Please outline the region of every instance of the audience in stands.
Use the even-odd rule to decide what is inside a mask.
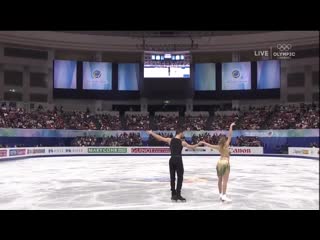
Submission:
[[[265,121],[267,120],[272,113],[272,107],[250,108],[249,111],[244,112],[241,116],[241,120],[238,123],[239,127],[237,128],[241,130],[247,129],[254,130],[259,130],[263,128],[264,126]]]
[[[255,147],[259,147],[263,146],[262,141],[257,137],[239,136],[241,137],[236,137],[236,141],[234,145],[233,143],[233,146],[238,146]]]
[[[193,144],[191,145],[198,143],[200,141],[204,141],[208,143],[213,145],[217,145],[220,138],[224,134],[216,134],[210,135],[210,134],[206,132],[207,133],[199,134],[193,134],[192,139],[190,144]]]
[[[96,137],[79,137],[74,139],[71,145],[74,146],[88,147],[89,146],[96,146],[98,145],[98,141]]]
[[[187,130],[188,131],[196,131],[205,130],[206,128],[208,117],[201,116],[195,117],[190,116],[186,116],[184,119],[184,123],[182,124],[183,128]]]
[[[154,130],[169,130],[175,131],[176,128],[181,126],[187,131],[216,130],[227,130],[232,122],[237,121],[236,129],[245,130],[280,129],[319,129],[319,107],[315,105],[311,105],[301,104],[299,107],[291,105],[287,106],[261,107],[256,108],[252,107],[247,111],[240,112],[231,116],[222,116],[218,115],[211,118],[202,116],[194,117],[188,116],[179,121],[179,116],[155,116],[152,123],[148,116],[134,115],[124,117],[123,127],[119,117],[106,114],[91,114],[88,108],[86,112],[65,112],[61,106],[58,110],[56,106],[53,111],[44,110],[42,106],[31,112],[26,112],[24,109],[2,104],[0,111],[0,128],[44,129],[65,129],[88,130],[119,130],[123,129],[136,131],[149,130],[153,122]],[[72,142],[72,146],[140,146],[144,145],[155,146],[167,146],[167,144],[156,140],[150,135],[148,142],[143,142],[139,133],[122,133],[118,135],[100,138],[92,137],[81,137],[75,138]],[[212,144],[218,144],[221,134],[210,135],[209,133],[193,134],[190,144],[195,144],[202,140]],[[264,146],[259,138],[255,137],[248,137],[240,136],[235,139],[232,146]],[[175,137],[171,134],[160,133],[165,137]],[[319,147],[318,143],[313,143],[309,146]],[[279,149],[287,149],[287,146],[279,146]],[[0,147],[7,147],[8,145],[1,144]],[[21,143],[15,146],[23,146]]]
[[[137,115],[127,115],[125,118],[125,130],[148,130],[150,129],[150,125],[149,116]]]
[[[310,128],[315,129],[319,128],[319,108],[314,105],[302,105],[301,110],[297,117],[294,119],[296,120],[295,124],[295,128],[299,129],[303,129]]]
[[[152,125],[154,130],[165,130],[174,131],[178,126],[182,127],[186,130],[227,130],[232,122],[236,121],[236,129],[245,130],[280,129],[319,129],[319,107],[315,105],[311,105],[301,104],[300,107],[294,106],[281,106],[269,107],[251,108],[247,111],[229,116],[223,116],[217,115],[210,118],[201,116],[197,117],[186,117],[180,120],[178,116],[154,116],[154,122],[151,122],[148,116],[137,115],[125,117],[122,125],[119,117],[107,114],[93,114],[88,110],[85,112],[66,112],[61,109],[56,108],[52,111],[46,111],[41,107],[31,112],[27,112],[21,108],[8,107],[3,104],[0,109],[0,128],[44,129],[64,129],[87,130],[149,130]]]
[[[231,143],[231,146],[247,146],[254,147],[263,146],[262,142],[261,141],[258,137],[251,137],[239,136],[241,137],[236,137],[236,139],[235,143]],[[217,145],[221,136],[223,136],[223,134],[216,134],[210,135],[209,133],[205,133],[203,134],[195,135],[195,133],[192,137],[192,139],[191,144],[195,144],[199,142],[200,141],[204,141],[213,145]]]
[[[267,125],[269,129],[288,129],[295,128],[295,125],[296,121],[299,121],[298,117],[300,116],[300,111],[301,109],[294,106],[275,106],[273,113],[269,120]]]
[[[142,140],[140,136],[140,133],[122,133],[120,134],[115,136],[111,136],[106,138],[103,138],[101,142],[101,146],[141,146],[143,145]]]
[[[120,119],[118,116],[114,116],[106,114],[101,114],[103,115],[96,115],[97,126],[97,130],[121,130],[122,128],[121,124]]]
[[[178,116],[155,116],[154,119],[155,127],[157,128],[154,130],[162,130],[171,131],[169,130],[175,131],[173,130],[177,129],[179,118]]]
[[[87,130],[121,130],[121,125],[119,117],[103,114],[105,115],[93,115],[88,112],[63,112],[63,110],[57,111],[56,107],[53,111],[45,111],[39,108],[36,110],[29,113],[20,108],[2,107],[0,110],[0,128],[13,128],[36,129],[64,129]]]
[[[114,136],[110,136],[101,138],[91,137],[79,137],[74,139],[72,143],[72,146],[142,146],[143,144],[139,133],[121,133],[121,134]]]
[[[267,120],[267,129],[315,129],[319,128],[319,107],[312,105],[301,104],[300,107],[295,106],[291,105],[287,106],[274,106],[273,114],[268,122]]]
[[[209,125],[209,130],[225,130],[229,129],[231,123],[234,122],[238,122],[239,117],[237,114],[233,114],[230,116],[224,116],[218,115],[214,116],[214,117],[210,126]],[[235,126],[238,128],[238,125]]]

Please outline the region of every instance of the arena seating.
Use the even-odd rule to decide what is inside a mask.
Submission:
[[[252,130],[275,129],[315,129],[319,128],[319,107],[313,104],[301,104],[300,106],[286,105],[277,105],[273,107],[251,107],[247,110],[233,112],[228,115],[218,114],[213,116],[203,115],[188,115],[180,118],[178,113],[162,113],[156,114],[153,118],[147,113],[135,113],[127,114],[121,118],[116,114],[93,114],[88,111],[84,112],[66,112],[61,109],[56,108],[52,111],[46,110],[40,107],[35,110],[28,112],[21,108],[10,107],[3,105],[0,110],[0,128],[44,129],[63,129],[86,130],[123,130],[144,131],[150,129],[152,125],[154,130],[161,130],[174,131],[179,126],[188,131],[213,130],[228,130],[231,123],[236,122],[235,130]],[[118,136],[114,136],[101,138],[89,137],[81,137],[73,139],[72,146],[137,146],[141,145],[158,146],[163,146],[168,145],[157,141],[151,137],[147,142],[143,142],[139,133],[122,133]],[[232,144],[236,146],[262,146],[263,142],[259,139],[255,137],[249,137],[239,136]],[[219,139],[220,135],[211,135],[208,133],[202,133],[198,135],[194,134],[190,143],[197,143],[200,139],[212,144],[217,144]],[[165,137],[174,137],[171,133],[166,134],[162,133]]]

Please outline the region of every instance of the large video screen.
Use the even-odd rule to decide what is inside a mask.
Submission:
[[[216,67],[214,63],[203,63],[199,64],[195,64],[195,72],[194,85],[194,89],[197,91],[207,91],[216,90]]]
[[[100,62],[83,62],[83,89],[90,90],[111,90],[112,88],[112,63]]]
[[[131,63],[129,64],[118,64],[118,90],[121,91],[135,91],[139,90],[139,78],[140,74],[139,68],[139,64],[135,63]]]
[[[278,60],[270,60],[268,61],[258,61],[257,64],[257,88],[260,89],[273,89],[280,88],[280,61]]]
[[[222,90],[250,90],[251,88],[251,63],[249,62],[233,62],[229,63],[223,63],[222,66]]]
[[[173,65],[171,66],[151,65],[144,65],[144,78],[190,78],[190,65],[186,65],[176,66]]]
[[[61,89],[76,89],[77,83],[77,63],[76,61],[62,60],[54,60],[54,88]]]

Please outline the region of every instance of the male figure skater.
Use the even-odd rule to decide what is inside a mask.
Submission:
[[[184,169],[183,164],[181,152],[182,152],[183,147],[188,147],[186,148],[195,149],[198,145],[199,147],[199,143],[194,145],[190,145],[182,139],[184,138],[183,131],[184,130],[178,129],[176,132],[176,136],[173,138],[165,138],[151,131],[147,131],[147,133],[151,135],[156,139],[160,141],[168,143],[170,145],[171,157],[169,161],[170,176],[171,188],[172,195],[171,200],[176,201],[180,200],[181,201],[186,201],[186,199],[181,196],[181,191],[183,180]],[[175,174],[177,171],[177,186],[175,189]]]

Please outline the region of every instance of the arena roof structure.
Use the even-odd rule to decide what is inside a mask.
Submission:
[[[91,35],[112,36],[135,37],[146,37],[150,38],[155,37],[190,37],[194,38],[216,36],[224,36],[237,35],[250,34],[261,33],[270,32],[268,31],[65,31],[63,32]]]
[[[40,48],[51,49],[62,49],[105,52],[136,52],[168,50],[173,51],[180,51],[184,50],[196,53],[243,51],[261,50],[276,46],[281,43],[291,44],[295,50],[302,49],[318,48],[319,44],[319,31],[68,31],[0,31],[0,43]]]

